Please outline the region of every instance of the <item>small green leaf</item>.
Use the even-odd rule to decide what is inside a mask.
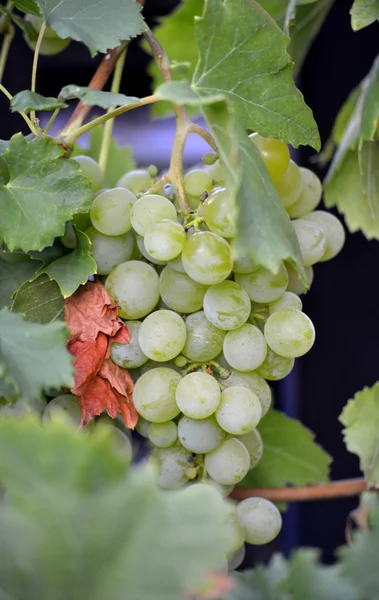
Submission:
[[[63,320],[64,308],[64,299],[57,283],[51,280],[45,273],[36,277],[32,282],[27,282],[17,291],[11,308],[13,312],[21,313],[27,321],[39,323],[51,323],[57,320]]]
[[[10,305],[12,302],[12,297],[15,293],[25,281],[30,281],[35,275],[36,271],[40,268],[42,264],[40,261],[34,260],[27,255],[20,255],[20,259],[15,262],[9,262],[6,252],[0,255],[0,309]]]
[[[64,108],[69,106],[57,98],[49,97],[45,97],[29,90],[24,90],[13,96],[10,104],[12,112],[23,112],[27,114],[32,110],[39,111],[51,111],[60,108]]]
[[[11,178],[8,184],[0,187],[0,235],[11,251],[19,248],[27,252],[31,250],[40,250],[52,244],[56,236],[63,235],[66,221],[70,220],[74,214],[88,211],[92,198],[89,181],[81,175],[79,166],[76,161],[63,158],[63,149],[47,138],[36,138],[29,143],[18,133],[11,140],[10,146],[3,157],[8,166]]]
[[[135,37],[143,31],[144,23],[141,13],[142,6],[134,0],[109,0],[105,3],[91,0],[80,0],[80,8],[77,0],[36,0],[42,14],[48,25],[62,38],[70,38],[84,43],[92,49],[105,53],[109,49],[118,46],[121,41]]]
[[[30,14],[37,16],[41,16],[37,5],[35,1],[33,0],[14,0],[13,3],[16,8],[21,11]]]
[[[355,32],[373,23],[379,19],[379,0],[355,0],[350,11],[351,17],[352,27]]]
[[[91,242],[86,234],[74,228],[77,240],[76,248],[68,254],[52,262],[46,267],[39,272],[46,273],[49,277],[57,282],[64,297],[65,298],[73,294],[80,285],[86,283],[89,276],[96,273],[97,265],[91,253]]]
[[[5,308],[0,311],[0,376],[5,377],[7,381],[14,385],[22,399],[29,400],[39,397],[44,389],[54,387],[70,387],[74,384],[72,358],[66,347],[68,332],[63,323],[37,324],[24,321],[20,315],[11,313]]]
[[[283,589],[283,585],[288,575],[288,563],[282,555],[274,554],[267,565],[258,565],[253,569],[245,571],[242,573],[235,573],[235,584],[226,600],[290,600],[289,596]]]
[[[353,399],[350,399],[344,408],[340,416],[340,420],[345,427],[343,431],[345,443],[349,451],[359,456],[361,469],[364,473],[368,483],[375,485],[379,483],[379,441],[378,437],[379,423],[379,381],[371,388],[366,387],[361,391],[356,393]]]
[[[99,106],[102,108],[107,109],[113,107],[129,106],[130,105],[139,103],[140,99],[136,97],[130,97],[123,94],[116,93],[96,90],[88,87],[82,87],[71,84],[64,87],[59,93],[58,100],[63,100],[78,99],[91,106]]]
[[[275,410],[270,410],[259,424],[258,429],[262,437],[264,450],[262,458],[258,464],[247,476],[242,483],[242,487],[281,487],[289,484],[294,485],[302,485],[328,482],[328,474],[331,458],[313,439],[312,433],[298,421],[294,420]]]

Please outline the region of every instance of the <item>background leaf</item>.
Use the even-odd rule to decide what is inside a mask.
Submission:
[[[350,12],[351,16],[352,27],[354,31],[359,30],[373,23],[379,19],[379,0],[354,0],[354,2]]]
[[[226,600],[290,600],[290,595],[283,590],[283,585],[288,575],[288,564],[284,557],[278,554],[274,554],[267,565],[257,565],[254,569],[246,570],[244,573],[235,573],[235,584]]]
[[[11,100],[10,104],[12,112],[23,112],[27,114],[32,110],[39,111],[50,111],[59,108],[64,108],[69,106],[62,101],[56,98],[50,97],[45,97],[29,90],[25,90],[16,94]]]
[[[16,294],[11,308],[13,312],[20,313],[24,316],[25,320],[38,323],[51,323],[64,318],[64,298],[57,283],[49,278],[45,273],[36,277],[32,282],[27,282],[19,288]]]
[[[6,253],[0,253],[0,309],[9,306],[12,302],[12,296],[20,287],[25,281],[29,281],[34,277],[37,270],[41,267],[42,263],[39,261],[31,259],[30,256],[21,254],[17,255],[17,261],[10,260]]]
[[[94,89],[87,87],[82,87],[72,84],[71,84],[64,87],[60,92],[58,98],[60,100],[78,99],[91,106],[98,106],[105,109],[113,107],[129,106],[140,102],[140,98],[127,96],[123,94],[105,91],[94,90]]]
[[[35,15],[36,16],[40,16],[40,13],[37,5],[35,1],[33,0],[14,0],[13,3],[16,8],[23,12]]]

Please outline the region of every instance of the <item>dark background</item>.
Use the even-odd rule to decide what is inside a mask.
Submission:
[[[333,455],[332,479],[340,479],[359,475],[358,460],[344,449],[338,417],[345,402],[364,386],[371,386],[379,377],[378,343],[379,325],[377,318],[379,267],[379,246],[376,241],[368,242],[360,233],[348,236],[344,250],[336,259],[316,266],[314,282],[311,291],[304,299],[304,310],[313,320],[317,332],[316,344],[308,355],[297,361],[296,371],[279,389],[279,402],[281,407],[293,416],[297,416],[317,434],[317,440]],[[337,113],[348,94],[367,73],[379,49],[377,23],[358,33],[351,31],[349,12],[351,2],[347,0],[336,0],[319,36],[310,51],[302,70],[299,85],[314,113],[324,143],[327,139]],[[289,551],[293,546],[308,545],[322,547],[325,561],[332,561],[334,548],[344,543],[344,528],[347,515],[357,504],[357,498],[308,503],[292,507],[285,519],[285,524],[281,538],[273,547]],[[38,75],[38,92],[48,95],[56,95],[63,85],[70,83],[87,85],[100,58],[91,60],[87,49],[73,42],[63,53],[55,57],[41,57]],[[13,93],[30,87],[32,54],[18,32],[5,73],[4,84]],[[121,91],[130,95],[143,96],[150,93],[150,81],[146,73],[148,57],[134,41],[128,53]],[[7,139],[25,125],[18,115],[10,115],[7,103],[2,96],[0,103],[2,118],[0,122],[0,138]],[[150,24],[155,22],[156,17],[167,13],[177,4],[176,0],[147,0],[145,13]],[[309,162],[312,153],[305,149],[298,156],[299,163],[317,170],[317,166]],[[272,550],[271,546],[260,550],[252,550],[249,559],[266,557]]]

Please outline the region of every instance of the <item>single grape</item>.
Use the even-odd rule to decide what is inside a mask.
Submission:
[[[143,437],[147,439],[148,439],[149,435],[148,436],[148,431],[151,423],[143,418],[144,417],[139,416],[138,421],[135,428],[138,433]]]
[[[94,193],[101,188],[103,180],[103,175],[99,165],[94,159],[88,156],[84,155],[79,155],[72,158],[79,164],[79,165],[83,175],[91,180],[91,188]]]
[[[119,316],[126,319],[134,320],[143,317],[152,311],[159,301],[159,278],[153,267],[140,261],[130,261],[121,264],[115,267],[108,276],[105,282],[105,288],[111,296],[116,302],[119,308]]]
[[[122,431],[117,427],[113,425],[101,423],[101,424],[96,426],[110,433],[111,442],[115,448],[122,456],[126,460],[128,464],[132,464],[133,454],[133,447],[131,442],[127,434]]]
[[[307,289],[301,280],[298,273],[291,264],[287,263],[286,267],[288,275],[288,282],[287,291],[300,295],[306,293]],[[305,272],[307,276],[309,282],[309,286],[311,286],[314,276],[314,271],[312,267],[305,267]]]
[[[148,358],[142,351],[138,342],[138,336],[142,323],[139,321],[128,321],[127,325],[130,335],[130,342],[126,344],[116,343],[111,343],[110,348],[111,358],[115,364],[126,369],[139,367],[147,362]]]
[[[326,250],[326,239],[323,232],[316,223],[302,219],[299,219],[292,222],[299,244],[304,266],[311,266],[321,259]]]
[[[225,432],[221,429],[213,415],[212,416],[201,420],[197,419],[197,420],[184,416],[178,421],[178,438],[183,447],[192,452],[198,454],[203,454],[214,450],[223,440],[225,436]]]
[[[151,360],[148,360],[145,364],[140,367],[140,373],[143,374],[148,371],[152,369],[165,367],[176,371],[181,374],[181,369],[175,365],[175,361],[163,362],[159,362]]]
[[[133,402],[138,414],[148,421],[155,423],[163,423],[175,418],[180,412],[175,400],[175,392],[181,377],[175,370],[163,367],[159,367],[145,372],[137,381],[134,387],[133,396]]]
[[[80,426],[81,418],[81,414],[78,396],[70,394],[65,394],[56,397],[47,404],[42,416],[43,422],[54,422],[59,420],[66,419],[76,427]]]
[[[131,232],[118,236],[107,236],[102,234],[93,227],[89,227],[85,232],[92,244],[91,248],[92,254],[97,264],[97,274],[102,275],[108,275],[114,267],[129,260],[132,256],[134,248],[134,237]]]
[[[163,423],[150,423],[148,430],[148,437],[154,446],[161,448],[166,448],[172,446],[177,440],[178,436],[177,425],[171,420]]]
[[[268,348],[268,349],[265,361],[263,362],[257,370],[258,374],[267,380],[274,381],[283,379],[292,371],[294,364],[294,359],[280,356]]]
[[[205,170],[199,169],[193,169],[184,175],[183,183],[184,189],[186,193],[193,197],[199,198],[203,192],[209,192],[212,188],[212,177]]]
[[[194,419],[203,419],[212,415],[217,409],[220,403],[221,397],[221,392],[218,382],[210,375],[200,372],[197,372],[188,374],[180,380],[176,390],[176,403],[180,410],[184,415]]]
[[[302,180],[302,190],[300,196],[292,205],[287,208],[287,212],[290,218],[298,218],[302,217],[315,209],[321,201],[322,193],[322,185],[320,179],[311,170],[300,167],[300,171]]]
[[[235,273],[235,281],[241,285],[246,291],[252,301],[263,303],[272,302],[282,296],[288,284],[288,277],[286,269],[282,263],[277,273],[275,274],[264,268],[260,268],[252,273],[246,274]]]
[[[181,353],[192,361],[202,363],[210,361],[217,357],[222,350],[225,332],[217,328],[211,323],[207,319],[203,310],[189,315],[186,319],[186,323],[187,335],[186,342]]]
[[[211,323],[220,329],[227,330],[232,330],[241,327],[247,320],[250,313],[251,303],[248,294],[242,286],[235,282],[227,280],[212,286],[208,289],[204,297],[203,306],[206,317]]]
[[[290,159],[290,155],[289,150],[286,144],[280,140],[272,138],[267,138],[262,136],[257,133],[254,133],[248,136],[256,145],[259,150],[264,163],[268,171],[272,181],[276,181],[284,175],[288,167]]]
[[[238,436],[238,438],[246,447],[249,453],[250,459],[250,469],[256,466],[260,460],[263,454],[263,444],[261,436],[257,429],[253,429],[253,430],[245,434]]]
[[[177,218],[177,213],[173,203],[164,196],[153,194],[149,194],[138,199],[133,206],[131,212],[131,221],[133,228],[139,235],[144,236],[149,228],[161,221],[167,219],[172,220],[176,222]]]
[[[228,569],[229,573],[233,572],[234,571],[240,567],[243,562],[245,558],[246,551],[244,543],[238,550],[229,557],[228,558]]]
[[[185,273],[185,270],[182,261],[181,255],[180,255],[175,258],[171,260],[168,262],[168,266],[172,269],[180,273]]]
[[[235,485],[245,477],[250,467],[250,459],[248,451],[244,444],[234,437],[224,441],[213,451],[205,455],[204,463],[207,473],[218,483],[225,485]]]
[[[191,313],[200,310],[203,305],[203,299],[208,287],[192,279],[185,273],[178,272],[167,266],[161,272],[159,285],[161,298],[168,307],[173,310],[180,313]]]
[[[204,204],[204,219],[209,229],[215,233],[225,238],[231,238],[235,237],[237,233],[236,226],[236,210],[235,203],[229,192],[224,188],[220,188],[212,193],[208,198]]]
[[[236,513],[237,519],[245,529],[246,533],[246,541],[251,544],[258,545],[269,543],[279,534],[282,524],[282,519],[279,511],[275,505],[269,501],[263,498],[257,498],[251,497],[243,500],[239,503],[236,509]]]
[[[259,265],[249,256],[238,251],[233,248],[234,255],[234,264],[233,269],[234,273],[246,274],[250,273],[259,269]]]
[[[186,329],[184,321],[178,314],[173,311],[167,310],[157,310],[146,317],[140,328],[138,336],[138,341],[141,349],[146,356],[152,360],[160,362],[168,361],[176,357],[181,352],[186,340]]]
[[[204,483],[205,485],[209,485],[212,487],[224,498],[228,497],[233,490],[234,489],[234,485],[223,485],[216,482],[216,481],[209,477],[208,476]]]
[[[90,211],[90,216],[92,224],[96,229],[105,235],[112,236],[118,236],[126,233],[131,230],[132,226],[131,221],[131,210],[133,205],[136,201],[136,196],[131,192],[124,188],[114,188],[105,191],[98,195],[93,202]]]
[[[30,23],[36,32],[39,33],[41,28],[44,21],[42,18],[35,15],[29,14],[25,14],[24,19],[26,22]],[[44,35],[44,39],[61,39],[55,31],[50,27],[46,25]]]
[[[249,432],[256,427],[260,420],[262,415],[262,411],[260,402],[258,398],[248,387],[237,386],[224,389],[221,395],[221,402],[215,414],[218,423],[223,430],[232,435],[241,435]]]
[[[163,449],[158,450],[158,456],[160,467],[160,471],[158,483],[163,489],[178,489],[183,486],[188,482],[188,478],[186,474],[188,470],[192,465],[192,454],[179,445]]]
[[[275,181],[274,186],[279,196],[284,207],[286,208],[294,204],[301,194],[303,183],[300,169],[292,159],[291,159],[285,172],[281,178]]]
[[[267,343],[272,350],[281,356],[289,358],[294,358],[299,357],[307,353],[313,345],[315,340],[315,330],[312,322],[309,317],[302,312],[298,310],[283,308],[273,313],[268,319],[265,324],[264,333]]]
[[[72,249],[76,248],[77,242],[77,237],[75,233],[75,231],[71,222],[66,222],[65,226],[65,230],[64,234],[60,238],[61,243],[67,248]]]
[[[70,43],[70,38],[57,38],[55,39],[43,39],[40,47],[39,54],[45,56],[53,56],[63,51]],[[36,47],[36,40],[30,39],[25,33],[23,36],[25,41],[29,47],[34,51]]]
[[[144,245],[149,255],[161,261],[167,261],[175,258],[182,252],[186,239],[186,234],[184,229],[180,223],[167,219],[159,222],[149,228],[148,229],[144,237]]]
[[[146,249],[145,246],[143,237],[136,234],[136,241],[137,247],[143,257],[148,261],[154,264],[159,265],[165,265],[167,261],[162,261],[155,258],[150,255],[149,254]]]
[[[311,221],[317,225],[324,233],[326,240],[326,251],[318,262],[323,262],[334,258],[341,250],[345,241],[345,231],[339,219],[333,215],[327,212],[318,210],[303,216],[303,220]]]
[[[223,166],[219,159],[217,160],[216,160],[214,164],[210,165],[207,170],[209,175],[211,176],[214,183],[218,183],[218,184],[222,183],[225,177],[225,171]]]
[[[270,388],[265,379],[254,371],[248,372],[242,372],[231,370],[229,376],[222,380],[222,384],[226,387],[230,388],[231,387],[241,386],[246,387],[252,391],[258,398],[261,404],[262,418],[270,408],[272,400],[272,396]]]
[[[233,266],[232,252],[228,243],[221,237],[212,232],[201,231],[194,234],[187,239],[182,254],[182,259],[183,265],[188,275],[197,282],[207,285],[211,285],[219,283],[228,277],[232,270]]]
[[[231,517],[228,521],[226,525],[228,542],[228,547],[227,552],[228,556],[235,553],[244,543],[246,538],[246,533],[244,527],[239,523],[235,517]]]
[[[147,190],[151,187],[153,183],[153,179],[147,170],[143,169],[136,169],[128,172],[121,177],[117,183],[117,187],[120,187],[128,189],[136,195]]]
[[[252,371],[259,367],[265,359],[267,351],[267,346],[263,333],[256,327],[248,322],[238,329],[232,331],[228,331],[225,337],[223,345],[223,352],[226,359],[230,366],[239,371]]]
[[[297,295],[292,292],[286,291],[279,299],[269,304],[269,313],[272,314],[278,310],[285,308],[289,308],[302,311],[302,303],[301,299]]]
[[[216,163],[218,159],[217,154],[216,154],[212,152],[208,152],[202,157],[202,161],[205,165],[209,166],[212,165]]]

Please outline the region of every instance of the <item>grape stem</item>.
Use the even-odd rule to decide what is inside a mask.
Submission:
[[[9,52],[14,36],[15,31],[13,26],[10,22],[9,17],[10,16],[5,17],[5,22],[6,32],[4,36],[3,43],[1,48],[0,59],[0,84],[2,80]],[[9,16],[11,13],[13,8],[13,2],[8,2],[5,8],[9,12]]]
[[[37,136],[38,132],[34,125],[27,115],[23,112],[20,112],[21,117],[23,118],[26,123],[33,134]],[[9,99],[7,100],[12,100],[13,97],[11,93],[1,84],[0,85],[0,92],[1,92]]]
[[[47,22],[43,21],[39,33],[34,52],[31,79],[31,91],[35,93],[36,87],[36,80],[37,76],[38,62],[39,54],[44,35],[46,30],[46,23]],[[33,109],[30,114],[31,121],[34,123],[36,119],[36,114]]]
[[[355,478],[353,479],[336,481],[324,484],[296,487],[272,488],[238,488],[234,489],[231,495],[232,499],[241,500],[251,497],[261,497],[274,502],[293,502],[318,500],[354,496],[358,495],[370,487],[363,478]]]
[[[217,146],[215,141],[212,135],[201,126],[197,123],[193,122],[191,122],[189,126],[189,134],[196,134],[200,136],[203,140],[207,142],[210,147],[215,151],[217,152]]]

